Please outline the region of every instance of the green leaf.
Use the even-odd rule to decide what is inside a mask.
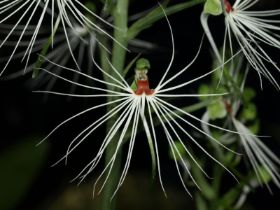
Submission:
[[[204,5],[204,11],[202,12],[216,16],[221,15],[223,11],[221,1],[219,0],[207,0],[205,4]]]
[[[227,113],[227,111],[225,105],[222,100],[219,100],[209,105],[207,108],[208,113],[211,120],[221,119],[225,117],[226,117]]]
[[[18,203],[27,193],[38,173],[47,154],[47,144],[45,143],[39,147],[34,147],[40,138],[31,137],[27,139],[23,139],[20,143],[12,146],[6,149],[0,156],[0,164],[1,168],[0,179],[1,192],[0,201],[0,209],[14,209]]]

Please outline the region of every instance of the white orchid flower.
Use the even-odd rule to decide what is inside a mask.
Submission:
[[[58,161],[67,160],[68,155],[71,153],[83,142],[101,126],[114,117],[118,116],[103,141],[103,142],[94,158],[79,174],[76,179],[84,180],[86,176],[94,170],[104,155],[105,150],[114,138],[118,139],[114,154],[97,179],[95,185],[104,176],[104,181],[100,190],[101,192],[109,178],[119,150],[127,139],[129,146],[127,154],[126,162],[123,170],[116,190],[113,197],[123,183],[127,174],[130,164],[137,134],[139,130],[139,123],[143,124],[144,131],[155,155],[158,175],[161,186],[165,194],[165,191],[161,176],[161,169],[159,152],[158,147],[159,141],[156,126],[156,121],[160,124],[172,153],[179,178],[185,190],[191,195],[185,184],[181,170],[177,160],[179,159],[188,175],[195,185],[200,188],[188,167],[176,145],[175,141],[179,141],[182,146],[189,157],[204,174],[209,177],[189,150],[187,144],[183,139],[187,139],[197,146],[207,156],[226,170],[235,178],[233,174],[201,145],[190,133],[188,127],[200,133],[218,145],[236,154],[238,154],[225,146],[215,138],[205,132],[190,121],[196,121],[226,132],[234,132],[208,123],[176,106],[166,99],[197,97],[221,96],[227,94],[177,94],[172,92],[191,84],[207,76],[221,68],[219,67],[194,79],[171,86],[170,84],[176,82],[179,77],[191,66],[198,56],[199,52],[189,64],[174,75],[168,78],[167,77],[172,66],[174,58],[174,43],[172,30],[168,21],[172,37],[172,55],[171,60],[167,68],[155,89],[150,89],[147,74],[147,69],[140,71],[136,70],[136,79],[137,88],[133,90],[116,68],[111,65],[115,77],[109,74],[101,68],[93,61],[100,71],[111,80],[111,82],[105,81],[95,78],[73,69],[60,66],[50,61],[49,62],[62,68],[66,71],[73,72],[90,80],[95,83],[100,83],[112,87],[113,90],[97,87],[75,82],[44,69],[43,70],[54,76],[71,84],[91,90],[101,92],[87,95],[65,93],[50,91],[35,91],[37,92],[76,97],[91,97],[95,98],[106,97],[116,98],[114,100],[91,107],[67,119],[58,125],[43,141],[45,140],[58,129],[72,120],[91,111],[106,107],[110,105],[115,105],[103,116],[93,122],[73,139],[68,148],[66,154]],[[125,138],[128,134],[128,139]]]

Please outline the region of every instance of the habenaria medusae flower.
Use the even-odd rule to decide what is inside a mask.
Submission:
[[[37,91],[39,92],[76,97],[112,97],[112,101],[100,104],[89,108],[69,118],[58,125],[43,141],[61,127],[73,119],[94,110],[113,105],[109,111],[97,120],[93,122],[76,136],[70,144],[65,155],[58,161],[67,160],[68,155],[71,153],[83,142],[101,126],[111,119],[114,119],[112,126],[107,133],[97,153],[90,163],[80,172],[76,179],[84,180],[87,175],[93,171],[100,162],[106,149],[114,137],[117,141],[114,153],[96,181],[95,185],[103,177],[104,181],[101,187],[100,192],[103,188],[108,180],[120,149],[125,142],[129,144],[126,161],[115,192],[116,193],[123,183],[127,174],[130,164],[137,134],[139,129],[139,124],[142,124],[148,140],[155,155],[155,160],[160,183],[163,190],[165,192],[161,176],[161,171],[160,158],[158,146],[159,142],[158,134],[156,129],[157,123],[161,126],[164,135],[174,157],[176,169],[180,180],[185,190],[190,194],[185,183],[177,159],[181,161],[190,178],[197,187],[200,188],[184,159],[175,142],[178,141],[182,146],[189,157],[200,170],[207,176],[207,174],[190,151],[189,152],[186,140],[188,140],[195,145],[209,157],[235,177],[231,172],[202,146],[191,134],[190,128],[202,134],[215,143],[234,153],[235,153],[212,136],[208,134],[195,125],[194,121],[228,132],[233,132],[203,121],[199,118],[174,105],[172,101],[168,100],[177,98],[184,99],[191,97],[197,97],[220,96],[225,94],[179,94],[174,92],[209,75],[222,67],[220,67],[191,80],[170,86],[189,68],[198,56],[198,53],[192,62],[174,75],[168,78],[174,57],[174,42],[172,38],[173,51],[171,61],[155,89],[150,88],[147,75],[148,65],[144,68],[136,68],[135,75],[136,88],[133,89],[114,66],[110,64],[115,77],[109,74],[101,68],[93,61],[98,68],[111,82],[101,80],[90,76],[76,70],[60,66],[66,71],[73,72],[92,81],[95,84],[99,83],[112,87],[107,89],[71,81],[71,80],[43,69],[50,74],[64,81],[90,90],[100,92],[86,95],[65,93],[50,91]],[[161,140],[160,144],[164,143]]]
[[[240,48],[250,64],[257,72],[260,78],[261,84],[262,86],[262,76],[266,77],[274,86],[280,89],[279,85],[270,71],[270,67],[280,70],[275,61],[273,60],[265,49],[263,45],[271,46],[280,49],[280,42],[278,33],[280,28],[277,24],[279,24],[280,20],[274,17],[280,15],[280,9],[260,11],[255,11],[251,9],[258,1],[256,0],[235,0],[232,5],[229,0],[221,0],[223,11],[225,18],[225,27],[226,25],[223,52],[223,56],[222,59],[207,25],[207,17],[202,13],[202,24],[208,36],[210,42],[216,55],[222,64],[224,60],[226,48],[228,47],[233,55],[234,53],[234,42],[237,42]]]
[[[27,67],[32,52],[42,25],[45,25],[44,21],[49,14],[50,20],[48,25],[51,30],[50,36],[52,36],[52,42],[58,26],[60,23],[63,28],[69,50],[75,62],[76,61],[71,49],[71,41],[68,35],[67,30],[68,27],[75,28],[77,23],[83,28],[86,27],[97,32],[104,34],[117,42],[114,38],[99,26],[96,22],[103,23],[112,27],[115,27],[104,20],[84,5],[78,0],[5,0],[0,2],[0,27],[4,26],[5,30],[8,31],[3,40],[1,41],[0,48],[9,43],[9,39],[14,42],[13,49],[4,67],[0,72],[0,76],[3,74],[22,42],[27,35],[28,39],[28,44],[26,47],[26,51],[22,57],[22,61],[25,61]],[[16,41],[11,38],[17,37]]]

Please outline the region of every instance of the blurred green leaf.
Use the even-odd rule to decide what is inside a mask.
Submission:
[[[227,114],[227,111],[225,106],[222,100],[219,100],[214,103],[210,104],[207,108],[207,110],[209,114],[210,119],[213,120],[220,119],[224,118]]]
[[[236,167],[240,162],[242,160],[242,156],[241,155],[237,155],[231,152],[228,152],[224,157],[224,163],[226,166],[230,166],[230,168]]]
[[[259,171],[260,178],[259,180],[255,172],[256,171],[252,171],[249,177],[250,177],[250,181],[252,181],[256,183],[262,182],[262,184],[268,184],[272,179],[272,178],[268,172],[265,168],[266,167],[259,166],[258,168],[257,166],[258,173]]]
[[[198,210],[205,210],[209,209],[207,207],[207,205],[205,201],[201,195],[200,192],[197,192],[195,197],[196,199],[195,198],[197,209]]]
[[[210,89],[208,85],[204,84],[200,85],[198,90],[198,94],[202,95],[209,94],[210,93]],[[199,97],[199,98],[201,101],[206,100],[207,100],[207,97]]]
[[[31,138],[24,139],[19,143],[8,148],[0,155],[0,164],[1,168],[0,179],[1,192],[0,203],[0,209],[6,210],[15,208],[18,203],[28,192],[28,190],[31,186],[33,181],[38,173],[47,154],[47,144],[45,143],[39,147],[34,147],[40,138],[30,137]]]
[[[241,118],[245,119],[246,120],[252,120],[256,119],[257,115],[257,109],[255,104],[251,103],[250,103],[245,106],[244,107],[242,110],[241,114]]]
[[[224,195],[217,203],[215,208],[213,208],[217,210],[232,209],[232,207],[239,197],[241,195],[243,188],[244,185],[241,183],[239,184],[226,193]]]
[[[103,11],[107,14],[110,14],[113,10],[115,6],[116,2],[116,0],[101,0],[101,1],[104,5]]]
[[[245,103],[250,102],[256,95],[256,93],[254,89],[252,88],[250,88],[246,87],[245,89],[244,87],[243,95],[243,99]]]

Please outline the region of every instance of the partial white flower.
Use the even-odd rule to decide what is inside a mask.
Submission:
[[[49,35],[53,37],[60,23],[64,31],[65,38],[71,55],[79,68],[79,67],[74,57],[71,47],[71,40],[68,34],[67,28],[70,27],[74,31],[76,30],[77,24],[82,28],[88,28],[93,31],[104,34],[116,42],[116,40],[96,23],[92,20],[114,27],[111,24],[104,20],[82,4],[79,0],[10,0],[12,1],[4,0],[0,2],[0,27],[4,26],[7,33],[2,41],[1,40],[0,48],[7,44],[9,45],[9,40],[14,42],[13,49],[4,67],[0,72],[0,76],[2,75],[14,56],[17,50],[22,44],[23,39],[26,46],[25,52],[22,56],[22,61],[25,61],[27,67],[32,52],[35,47],[37,38],[40,33],[41,28],[44,23],[45,26],[44,20],[47,19],[46,15],[49,15],[49,29],[51,29],[51,33]],[[24,40],[27,36],[29,40]],[[11,39],[17,37],[17,40]]]
[[[259,183],[266,183],[266,174],[264,174],[263,169],[267,172],[276,186],[280,188],[280,176],[279,172],[280,160],[263,142],[263,141],[256,136],[254,136],[250,130],[239,121],[235,118],[232,118],[232,121],[237,131],[241,133],[247,133],[252,135],[240,135],[241,143],[255,172],[257,177],[259,181]]]
[[[235,0],[233,5],[227,0],[221,0],[224,9],[225,21],[225,36],[223,46],[223,55],[221,57],[207,24],[207,15],[203,14],[201,15],[202,24],[207,34],[212,47],[216,55],[221,63],[224,62],[225,52],[228,47],[233,55],[234,53],[234,42],[237,42],[247,60],[250,64],[257,72],[262,86],[262,75],[266,78],[276,87],[280,89],[279,84],[268,68],[272,67],[279,71],[280,70],[275,61],[274,62],[266,50],[265,51],[264,45],[271,46],[280,49],[280,42],[278,33],[280,29],[279,25],[280,21],[279,17],[280,13],[280,9],[273,10],[257,11],[252,10],[252,8],[259,0]]]
[[[94,56],[97,44],[98,43],[103,46],[96,38],[96,33],[87,27],[82,27],[78,24],[74,24],[75,25],[72,27],[65,28],[69,38],[69,45],[74,56],[77,64],[81,69],[82,65],[86,65],[85,69],[92,70],[93,66],[91,59]],[[66,39],[63,28],[60,26],[57,30],[56,35],[53,41],[53,49],[46,54],[45,57],[50,60],[62,66],[67,65],[71,60],[73,61]],[[46,90],[51,90],[55,84],[57,79],[43,71],[40,71],[36,79],[32,79],[27,83],[33,87],[41,87],[46,85]],[[37,62],[34,62],[26,67],[25,69],[17,69],[17,71],[8,74],[2,77],[3,80],[8,80],[17,78],[23,75],[23,74],[32,73],[36,67]],[[41,38],[36,41],[33,48],[32,53],[36,54],[40,53],[44,44],[48,42],[49,36],[48,30],[42,30],[41,35],[40,33]],[[24,47],[28,46],[28,42],[21,41],[19,48],[23,50],[14,54],[13,59],[16,60],[20,59],[25,53]],[[62,73],[62,69],[50,63],[46,63],[44,67],[47,70],[59,75]],[[9,58],[9,56],[3,57],[0,63],[5,63]],[[79,77],[76,73],[72,80],[77,82]],[[14,47],[14,42],[10,42],[5,44],[7,45],[9,44]],[[92,75],[92,72],[86,72],[90,75]],[[74,86],[72,86],[73,91]]]
[[[220,140],[221,142],[231,144],[237,141],[243,148],[250,163],[252,167],[255,172],[257,178],[258,184],[262,186],[264,183],[270,191],[267,181],[269,175],[275,185],[280,189],[280,159],[266,146],[261,138],[267,138],[267,136],[258,136],[252,133],[252,131],[241,121],[237,117],[243,102],[239,99],[233,98],[225,98],[224,101],[228,116],[226,121],[225,126],[230,129],[235,130],[240,134],[238,138],[229,133],[225,134]],[[234,68],[238,72],[234,72],[235,77],[231,77],[235,80],[238,80],[238,73],[242,64],[241,65],[240,61],[236,67],[231,66],[231,73]],[[240,92],[244,92],[245,83],[249,68],[246,68],[244,78],[240,86]],[[208,125],[202,125],[204,131],[210,135],[211,135],[211,131]],[[207,112],[203,116],[202,120],[209,123],[209,116]],[[250,183],[250,187],[256,187],[256,183]],[[247,185],[244,190],[246,190]]]
[[[237,113],[241,105],[241,101],[237,101],[232,105],[230,114],[231,120],[237,132],[242,133],[247,133],[250,135],[240,135],[240,142],[243,147],[252,166],[256,174],[258,180],[260,184],[265,183],[269,190],[270,189],[266,182],[267,180],[267,176],[263,170],[267,172],[271,178],[274,184],[280,189],[280,171],[279,173],[280,165],[280,160],[263,142],[259,137],[255,135],[241,122],[236,118]]]

